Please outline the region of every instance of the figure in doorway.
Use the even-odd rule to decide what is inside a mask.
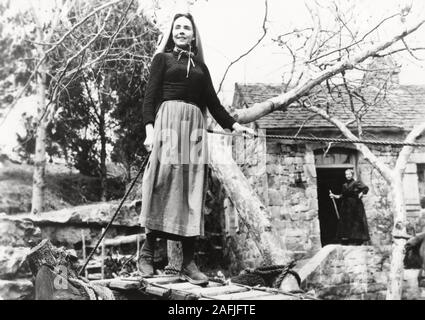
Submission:
[[[346,181],[343,185],[342,190],[342,194],[337,195],[330,192],[330,197],[334,199],[341,199],[339,217],[337,228],[336,240],[343,245],[361,245],[370,240],[367,220],[363,203],[361,199],[364,195],[368,193],[369,188],[361,182],[354,180],[354,171],[348,168],[345,172]]]

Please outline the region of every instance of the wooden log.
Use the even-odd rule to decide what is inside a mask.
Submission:
[[[109,286],[111,289],[120,290],[139,290],[143,288],[144,286],[143,282],[141,281],[129,281],[118,279],[112,279],[109,284]]]
[[[196,295],[192,293],[180,290],[171,290],[171,292],[169,298],[169,299],[174,300],[198,300],[199,297]]]
[[[166,298],[170,297],[171,291],[171,289],[149,285],[145,290],[146,293],[162,298]]]
[[[136,235],[123,236],[119,236],[112,239],[106,239],[104,240],[105,244],[105,246],[110,247],[115,247],[117,246],[131,244],[139,242],[144,241],[145,237],[145,234],[134,234]]]

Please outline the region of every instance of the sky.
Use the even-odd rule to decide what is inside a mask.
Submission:
[[[216,89],[229,63],[250,48],[262,34],[262,25],[265,9],[265,0],[192,0],[191,12],[194,16],[201,34],[207,64],[214,82]],[[284,0],[268,0],[269,13],[266,25],[267,29],[267,36],[258,47],[232,67],[228,74],[222,91],[219,95],[224,105],[232,104],[234,83],[280,83],[289,62],[287,54],[272,41],[277,36],[293,30],[294,26],[302,27],[311,24],[311,18],[307,13],[304,1]],[[391,13],[399,12],[401,8],[407,4],[412,4],[412,12],[409,16],[408,22],[413,21],[420,17],[425,18],[425,0],[346,0],[347,6],[359,16],[359,29],[364,28],[378,21]],[[138,0],[143,12],[148,15],[156,15],[159,27],[163,28],[169,21],[174,12],[184,10],[187,6],[187,0]],[[19,129],[20,113],[34,110],[34,99],[26,98],[15,109],[8,120],[0,129],[0,147],[6,143],[16,140],[15,135],[10,133]],[[425,61],[417,61],[410,56],[402,62],[400,77],[401,84],[425,84]],[[386,24],[380,35],[384,39],[402,27],[401,22],[397,20]],[[419,44],[425,37],[425,25],[407,39],[410,45]],[[41,10],[48,8],[52,0],[37,0],[36,6]],[[27,6],[30,0],[13,0],[12,4],[17,9]],[[320,7],[331,5],[331,0],[316,0]],[[309,6],[314,4],[312,0],[305,0]],[[417,55],[425,59],[425,52]],[[154,10],[155,5],[161,9]],[[421,47],[425,47],[424,39]]]
[[[217,87],[229,62],[239,56],[254,44],[262,33],[262,22],[264,14],[264,0],[198,0],[193,7],[192,11],[201,29],[201,36],[205,47],[207,64]],[[292,30],[294,25],[301,27],[311,24],[311,19],[307,13],[303,1],[277,0],[269,0],[269,15],[267,25],[268,35],[257,48],[231,68],[226,81],[226,90],[225,102],[230,103],[235,82],[250,83],[260,82],[271,83],[281,83],[282,74],[289,61],[286,53],[274,43],[271,39]],[[348,4],[355,5],[354,9],[362,16],[362,21],[366,20],[372,23],[387,15],[395,12],[406,3],[412,3],[412,20],[420,16],[425,19],[425,1],[383,0],[366,1],[362,0],[350,0]],[[425,62],[410,58],[404,61],[400,76],[400,82],[404,84],[425,84]],[[424,39],[421,46],[424,47],[425,37],[425,24],[414,36],[409,38],[409,44]],[[398,24],[389,24],[382,33],[383,39],[399,28]],[[321,0],[317,2],[323,6],[328,5],[332,1]],[[312,1],[307,1],[311,6]],[[420,55],[425,59],[425,54]]]

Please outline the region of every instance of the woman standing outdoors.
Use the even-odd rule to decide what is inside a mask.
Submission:
[[[354,180],[354,171],[351,169],[346,169],[345,174],[347,182],[343,184],[341,195],[335,195],[330,190],[330,197],[336,199],[341,199],[340,212],[340,217],[337,226],[337,232],[336,237],[339,242],[345,245],[361,245],[370,240],[367,220],[364,207],[362,200],[363,195],[368,194],[369,188],[361,182]]]
[[[222,106],[215,92],[208,69],[204,62],[201,41],[193,17],[189,14],[176,14],[173,20],[169,32],[164,35],[151,64],[150,76],[145,93],[143,108],[143,116],[146,132],[145,148],[151,152],[143,178],[142,193],[142,205],[140,223],[145,228],[146,238],[139,257],[139,270],[145,275],[154,275],[153,261],[155,241],[159,237],[182,242],[183,260],[181,277],[195,284],[208,284],[208,277],[199,270],[194,261],[194,248],[196,237],[204,234],[203,211],[206,189],[208,158],[205,112],[207,108],[216,121],[225,129],[254,134],[252,129],[241,125],[234,120]]]

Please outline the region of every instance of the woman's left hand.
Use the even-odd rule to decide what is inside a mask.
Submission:
[[[362,199],[363,195],[363,193],[359,193],[358,198],[361,199]]]
[[[255,131],[252,129],[248,127],[240,125],[240,124],[236,122],[233,124],[233,128],[235,132],[240,133],[245,133],[251,136],[253,136],[255,135]]]

